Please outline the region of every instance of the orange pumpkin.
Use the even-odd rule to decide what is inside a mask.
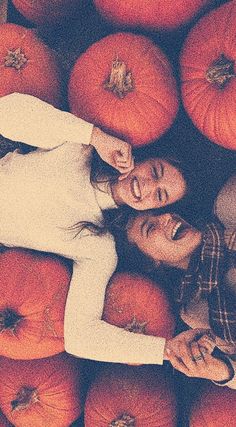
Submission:
[[[87,394],[85,405],[85,423],[86,427],[103,427],[107,426],[138,427],[176,427],[176,405],[175,396],[173,390],[173,384],[170,378],[166,376],[162,368],[157,369],[149,366],[136,367],[136,368],[124,365],[113,365],[101,370],[99,374],[91,386]]]
[[[77,60],[72,71],[69,83],[69,102],[71,112],[80,117],[101,127],[105,130],[128,141],[132,144],[138,146],[152,142],[167,130],[171,125],[177,113],[178,103],[176,85],[169,62],[163,52],[147,37],[128,33],[118,33],[108,36],[95,43],[83,54]]]
[[[175,320],[166,293],[157,284],[146,278],[134,274],[126,273],[117,273],[111,279],[106,292],[103,315],[103,319],[109,323],[120,327],[132,332],[141,333],[148,335],[159,336],[169,339],[173,336],[175,328]]]
[[[44,44],[35,34],[34,31],[15,24],[6,23],[0,26],[0,97],[14,92],[18,92],[33,95],[56,106],[60,106],[61,97],[60,70],[54,54],[51,49]]]
[[[81,415],[82,409],[82,399],[81,388],[82,382],[81,367],[78,360],[64,353],[59,355],[44,359],[29,361],[17,361],[6,358],[0,358],[0,404],[3,412],[14,426],[21,427],[67,427]]]
[[[12,2],[21,14],[27,19],[38,25],[45,24],[54,23],[58,23],[62,21],[66,18],[74,15],[78,9],[81,0],[12,0]]]
[[[163,29],[172,30],[192,19],[204,6],[211,2],[211,0],[179,0],[173,4],[173,0],[112,0],[93,0],[98,11],[108,20],[115,24],[130,26],[136,26],[151,29]]]
[[[227,387],[220,387],[215,385],[211,383],[208,383],[195,401],[192,407],[190,415],[190,427],[220,427],[225,426],[232,427],[236,425],[236,390],[230,389]]]
[[[236,68],[235,64],[236,56],[235,34],[236,18],[236,1],[230,1],[202,18],[190,32],[185,42],[180,60],[181,66],[182,96],[184,105],[190,117],[197,128],[212,141],[228,149],[236,150],[236,123],[235,119],[236,111],[235,99],[236,93],[236,81],[235,76]]]
[[[64,351],[63,330],[65,304],[69,286],[70,278],[70,274],[68,268],[65,264],[59,257],[49,256],[35,252],[17,249],[10,249],[0,254],[0,292],[1,296],[0,303],[0,354],[7,357],[15,359],[31,359],[47,357],[58,353]]]

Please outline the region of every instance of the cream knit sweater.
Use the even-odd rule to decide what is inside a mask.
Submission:
[[[94,189],[90,182],[90,169],[89,162],[91,151],[89,144],[93,126],[69,113],[63,112],[32,96],[20,94],[11,94],[0,99],[0,134],[9,139],[38,147],[36,151],[23,155],[17,152],[7,154],[0,162],[0,242],[7,246],[15,246],[56,253],[74,260],[73,273],[66,305],[65,318],[65,350],[79,357],[110,362],[152,364],[162,364],[165,339],[151,336],[131,333],[107,323],[101,320],[106,286],[116,267],[117,259],[113,237],[108,234],[100,237],[84,232],[76,237],[70,227],[83,220],[97,222],[102,219],[102,210],[116,206],[111,195]]]

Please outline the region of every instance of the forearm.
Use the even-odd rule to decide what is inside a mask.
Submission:
[[[105,292],[107,284],[115,268],[112,259],[105,265],[103,260],[98,258],[95,260],[86,259],[78,261],[74,266],[72,278],[66,304],[64,329],[65,343],[65,348],[67,352],[82,358],[119,363],[162,364],[165,343],[165,339],[130,332],[126,331],[121,328],[111,325],[102,320]],[[108,251],[104,249],[104,255]],[[103,250],[101,245],[100,254]]]
[[[16,93],[0,98],[0,134],[9,139],[44,149],[52,149],[66,142],[71,142],[81,144],[90,144],[91,136],[93,129],[93,125],[77,117],[70,113],[59,110],[47,103],[37,98],[30,95]]]

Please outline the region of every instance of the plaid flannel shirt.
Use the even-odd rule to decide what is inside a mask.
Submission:
[[[235,285],[235,293],[226,285],[224,277],[231,260],[236,258],[236,234],[235,230],[225,231],[219,223],[215,222],[207,225],[203,237],[202,245],[193,256],[190,261],[189,267],[181,281],[178,293],[177,301],[184,305],[187,301],[190,295],[195,298],[204,298],[208,300],[210,326],[215,334],[229,343],[236,345],[236,282]]]

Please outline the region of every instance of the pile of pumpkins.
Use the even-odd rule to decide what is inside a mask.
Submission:
[[[174,5],[172,0],[94,0],[94,6],[104,19],[114,25],[114,32],[91,45],[73,64],[67,87],[69,108],[71,112],[138,147],[154,142],[172,126],[182,102],[194,125],[211,141],[229,150],[236,150],[236,131],[234,94],[236,90],[234,63],[236,56],[235,42],[236,1],[232,0],[216,8],[208,10],[215,0],[183,0]],[[59,257],[22,249],[4,249],[0,254],[0,409],[0,426],[33,427],[68,427],[85,412],[85,427],[176,427],[178,418],[177,401],[172,375],[163,367],[108,364],[99,368],[86,393],[84,385],[84,361],[64,353],[63,330],[64,312],[71,274],[71,264]],[[75,17],[83,6],[84,0],[11,0],[15,7],[32,25],[33,29],[8,22],[0,26],[0,97],[13,92],[20,92],[36,96],[59,108],[63,106],[62,69],[57,55],[38,35],[37,26],[57,24]],[[169,338],[175,334],[175,319],[168,297],[160,286],[145,277],[128,273],[115,273],[108,285],[104,307],[103,320],[134,333],[142,333]],[[189,417],[190,427],[218,427],[225,418],[227,426],[234,425],[236,420],[235,391],[207,384],[192,407]],[[175,30],[195,18],[196,22],[184,42],[179,60],[179,75],[178,82],[170,60],[158,45],[147,35],[137,34],[136,29],[167,32]]]

